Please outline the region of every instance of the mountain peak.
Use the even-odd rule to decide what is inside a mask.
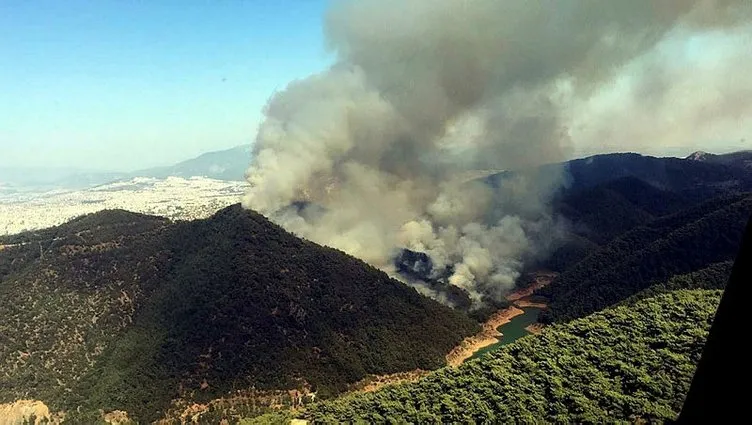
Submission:
[[[702,151],[696,151],[691,154],[685,158],[686,160],[699,161],[705,161],[710,157],[715,155]]]

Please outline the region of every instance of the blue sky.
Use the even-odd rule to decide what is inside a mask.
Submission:
[[[321,23],[327,0],[218,0],[190,1],[92,0],[40,1],[0,0],[0,166],[64,166],[98,169],[128,170],[174,162],[205,152],[252,142],[264,104],[274,91],[283,89],[289,81],[325,69],[332,60],[324,48]]]
[[[330,0],[0,0],[0,166],[68,167],[123,171],[169,164],[210,151],[253,142],[264,105],[275,90],[283,90],[290,81],[326,69],[334,58],[324,48],[322,21]],[[652,138],[639,136],[641,151],[653,154],[686,155],[690,150],[689,137],[680,138],[678,147],[655,145]],[[724,132],[716,142],[696,135],[698,149],[725,151],[749,147],[749,141],[738,136],[728,141]],[[711,38],[693,49],[705,55],[725,43]],[[746,119],[730,134],[747,136],[749,124]],[[703,62],[711,64],[719,61],[711,57]],[[617,143],[611,150],[626,149]],[[599,151],[605,148],[597,144],[591,147]]]

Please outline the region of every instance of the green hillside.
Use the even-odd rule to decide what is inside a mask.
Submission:
[[[0,403],[25,398],[35,398],[59,402],[62,398],[89,369],[96,358],[132,321],[136,311],[142,305],[167,269],[169,252],[158,244],[167,225],[167,220],[120,211],[108,211],[80,218],[58,227],[6,238],[1,242],[7,247],[0,251],[0,328],[0,374]]]
[[[752,198],[748,195],[735,195],[714,200],[675,214],[652,221],[623,234],[570,268],[562,274],[548,287],[538,292],[550,299],[550,308],[541,318],[548,322],[566,320],[587,315],[620,301],[656,283],[665,281],[675,275],[688,273],[702,269],[715,263],[733,260],[737,253],[747,221],[752,213]]]
[[[161,219],[116,211],[93,214],[60,227],[6,239],[0,257],[3,273],[0,288],[0,394],[0,403],[25,398],[41,399],[55,410],[66,410],[71,423],[92,423],[100,410],[126,410],[132,418],[145,422],[158,419],[174,398],[204,402],[243,389],[287,389],[310,385],[322,397],[335,394],[368,375],[416,369],[434,369],[444,365],[444,355],[467,335],[476,332],[478,324],[461,313],[442,306],[362,262],[340,252],[296,238],[259,215],[236,206],[221,211],[208,220],[173,224]]]
[[[560,423],[600,423],[616,421],[659,421],[676,418],[687,392],[721,294],[720,290],[679,290],[609,309],[569,323],[548,328],[541,335],[527,337],[456,369],[442,369],[415,383],[388,387],[377,392],[357,395],[314,405],[304,415],[316,423],[536,423],[542,420]]]

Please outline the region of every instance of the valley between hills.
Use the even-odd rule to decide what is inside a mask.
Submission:
[[[118,1],[30,2],[9,0],[0,7],[0,125],[0,425],[645,424],[744,423],[750,414],[745,386],[750,364],[745,338],[752,267],[752,0],[518,0]]]
[[[514,318],[524,313],[523,308],[532,307],[542,309],[548,307],[543,303],[529,300],[534,291],[544,287],[554,279],[556,273],[530,273],[531,283],[507,295],[507,299],[513,305],[495,312],[481,325],[482,331],[464,339],[446,355],[446,364],[451,367],[458,367],[473,356],[480,350],[504,339],[504,334],[500,329]],[[173,407],[159,423],[170,423],[170,418],[184,423],[194,421],[200,421],[202,417],[215,411],[229,410],[234,406],[251,404],[268,409],[282,409],[286,399],[291,401],[293,408],[297,402],[300,407],[305,402],[315,401],[315,395],[308,387],[300,390],[278,391],[240,392],[232,397],[224,397],[201,404],[182,405],[179,401],[173,403]],[[429,370],[417,370],[377,376],[369,376],[350,386],[347,394],[367,393],[376,391],[389,385],[411,383],[430,374]],[[20,417],[33,415],[40,418],[47,417],[54,421],[64,419],[64,414],[51,414],[48,407],[43,402],[27,400],[4,404],[0,413],[0,417]],[[103,415],[103,421],[110,423],[129,422],[127,412],[115,411]],[[543,326],[538,327],[530,326],[529,334],[535,334],[541,331]]]
[[[255,212],[233,205],[200,220],[180,221],[121,210],[107,210],[79,217],[58,226],[0,237],[0,411],[3,417],[71,424],[117,423],[206,424],[386,422],[507,422],[515,420],[562,422],[601,422],[616,418],[631,422],[665,422],[678,416],[752,211],[752,176],[746,164],[613,154],[567,163],[574,184],[555,196],[552,213],[571,224],[546,257],[530,259],[514,290],[490,308],[475,310],[460,302],[452,308],[422,295],[412,287],[349,255],[296,237]],[[540,315],[520,323],[521,311],[542,309]],[[514,342],[505,343],[505,327],[515,324]],[[445,281],[426,279],[426,285],[441,289]],[[454,298],[462,301],[463,291],[454,287]],[[402,280],[414,281],[415,272]],[[485,178],[494,185],[504,181]]]

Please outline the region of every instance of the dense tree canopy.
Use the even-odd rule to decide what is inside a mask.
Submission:
[[[652,221],[623,234],[569,269],[555,280],[552,285],[538,292],[550,299],[550,309],[542,318],[547,322],[565,320],[583,316],[618,302],[656,283],[665,281],[673,276],[699,270],[715,263],[733,260],[738,250],[747,221],[752,213],[752,195],[735,195],[714,200],[681,212]]]
[[[286,389],[309,385],[323,397],[335,394],[368,375],[442,367],[446,353],[480,326],[464,314],[434,302],[370,266],[343,253],[296,238],[259,215],[236,206],[221,211],[211,219],[172,224],[164,220],[122,212],[102,212],[57,228],[13,238],[19,245],[0,252],[4,273],[0,286],[0,338],[11,337],[0,345],[0,402],[31,397],[45,401],[54,409],[69,411],[68,421],[90,422],[100,410],[126,410],[132,418],[147,422],[159,418],[174,398],[205,401],[243,389]]]
[[[316,423],[502,423],[550,421],[560,423],[599,423],[615,421],[663,420],[676,418],[687,392],[721,293],[717,290],[679,290],[640,300],[632,304],[615,307],[566,324],[550,327],[540,335],[527,337],[455,369],[441,369],[416,383],[393,386],[373,393],[360,394],[311,406],[304,415]]]

